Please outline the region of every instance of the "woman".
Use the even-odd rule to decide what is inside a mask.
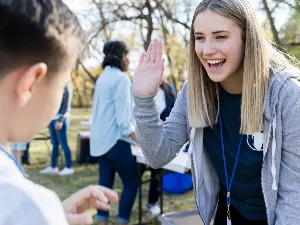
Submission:
[[[40,171],[40,174],[57,174],[61,176],[65,176],[74,174],[74,169],[72,166],[72,162],[71,151],[68,142],[68,130],[70,122],[70,118],[71,104],[72,95],[71,86],[67,85],[64,89],[62,100],[59,110],[57,114],[48,126],[50,135],[51,142],[53,147],[52,150],[51,165]],[[59,146],[60,144],[64,152],[65,158],[65,166],[60,172],[57,166],[57,163],[59,155]]]
[[[134,130],[135,128],[132,113],[132,85],[128,76],[124,72],[128,71],[129,61],[127,56],[128,49],[124,42],[118,41],[110,41],[104,44],[103,51],[105,55],[102,65],[104,70],[98,79],[96,83],[92,108],[91,137],[90,141],[91,147],[90,151],[92,156],[99,156],[99,183],[103,186],[112,188],[114,183],[115,173],[117,172],[121,179],[124,187],[121,197],[119,207],[118,224],[129,224],[130,215],[135,199],[138,186],[137,165],[135,160],[132,154],[130,144],[135,144],[137,141]],[[98,210],[97,219],[100,225],[107,225],[109,218],[108,212]]]
[[[162,167],[173,159],[185,142],[190,142],[191,163],[195,190],[195,198],[199,213],[205,225],[209,224],[213,218],[215,224],[256,224],[298,224],[300,217],[300,155],[298,150],[300,141],[299,113],[300,109],[300,86],[298,81],[299,73],[285,58],[268,43],[259,24],[254,11],[248,0],[205,0],[200,3],[195,12],[190,36],[189,71],[188,79],[177,98],[174,108],[165,123],[161,122],[156,114],[153,101],[163,73],[162,42],[155,40],[149,47],[147,53],[141,54],[140,63],[134,74],[133,88],[135,105],[134,114],[137,125],[137,132],[141,147],[150,165],[155,168]]]

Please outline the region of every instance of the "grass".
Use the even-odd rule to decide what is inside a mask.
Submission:
[[[32,181],[48,188],[56,192],[61,199],[65,199],[73,193],[91,184],[98,184],[98,165],[80,165],[76,163],[77,133],[81,130],[85,130],[86,128],[80,126],[80,121],[89,119],[90,111],[89,109],[73,109],[71,116],[71,125],[69,129],[69,144],[72,151],[73,166],[75,170],[75,174],[71,176],[61,177],[54,175],[39,175],[39,170],[43,169],[49,162],[49,157],[48,155],[51,150],[51,143],[43,141],[32,141],[30,148],[31,160],[31,166],[25,166],[25,169],[29,174]],[[167,193],[164,193],[164,212],[179,212],[197,209],[194,202],[193,191],[190,192],[179,195],[175,195]],[[161,224],[156,219],[149,216],[146,207],[148,191],[148,185],[143,185],[143,221],[149,222],[153,221],[152,224],[155,225]],[[118,213],[118,204],[112,204],[112,209],[110,215],[110,224],[117,224],[116,220]],[[138,199],[137,197],[133,209],[130,224],[136,224],[138,221]],[[114,190],[120,194],[122,190],[122,183],[117,175],[115,180]],[[59,164],[60,170],[64,165],[64,160],[59,158]],[[149,178],[149,173],[145,172],[144,177],[145,179]],[[92,210],[88,213],[95,215],[96,211]],[[46,128],[40,132],[45,133],[48,132]]]

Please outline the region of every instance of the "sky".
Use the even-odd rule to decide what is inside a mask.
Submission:
[[[88,30],[89,28],[89,24],[88,19],[89,19],[93,20],[93,16],[92,14],[87,18],[83,17],[82,14],[86,15],[86,12],[91,10],[94,6],[91,4],[89,4],[87,0],[63,0],[69,7],[78,17],[84,29]],[[117,38],[122,35],[131,33],[128,30],[132,30],[129,24],[125,25],[127,24],[121,23],[123,24],[118,24],[116,25],[114,35],[116,36],[113,38]],[[276,24],[277,29],[278,28],[282,26],[286,21],[287,17],[287,11],[283,9],[284,10],[278,11],[277,10],[275,20]],[[94,58],[86,60],[85,63],[88,67],[92,67],[99,64],[99,56],[101,59],[101,55],[97,53],[92,53],[97,56],[98,60]],[[258,17],[261,22],[265,22],[265,14],[262,10],[258,10],[257,13]],[[138,51],[132,51],[129,57],[132,62],[137,61],[134,59],[140,57],[136,54],[139,54]],[[261,2],[261,0],[250,0],[251,3],[255,9],[259,9],[259,2]],[[133,62],[130,66],[130,71],[132,72],[136,66],[137,65]],[[196,8],[197,4],[201,1],[197,0],[191,0],[195,5]],[[97,12],[97,9],[95,9],[95,12]]]
[[[83,12],[92,8],[91,4],[89,4],[87,0],[63,0],[70,8],[73,12],[78,13],[79,13]],[[286,10],[282,10],[276,14],[276,18],[277,26],[279,26],[280,27],[284,22],[286,18]],[[261,2],[261,0],[250,0],[251,3],[256,10],[259,6],[259,2]],[[190,0],[195,3],[196,6],[199,1],[195,0]],[[263,15],[262,15],[260,16],[265,16]]]

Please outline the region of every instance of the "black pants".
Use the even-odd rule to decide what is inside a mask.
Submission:
[[[151,205],[155,205],[157,202],[159,198],[160,186],[160,181],[159,176],[161,171],[159,170],[161,169],[155,169],[151,168],[149,169],[151,172],[151,179],[149,187],[148,200],[148,204]],[[139,165],[142,167],[141,170],[141,174],[143,174],[147,168],[146,167],[145,165]]]
[[[267,220],[249,220],[242,215],[231,205],[230,208],[231,219],[232,225],[267,225]],[[220,193],[219,199],[219,203],[217,209],[216,215],[214,221],[214,225],[226,225],[227,223],[227,210],[226,199],[224,195],[225,194]]]
[[[99,184],[111,189],[113,186],[115,178],[115,174],[117,173],[121,179],[123,186],[123,190],[120,199],[119,204],[119,208],[118,221],[124,221],[123,223],[128,223],[135,200],[138,187],[138,183],[137,164],[132,154],[130,144],[122,140],[118,140],[116,144],[105,154],[99,157]],[[101,210],[98,210],[97,219],[100,220],[108,220],[109,212]]]
[[[23,153],[22,160],[22,164],[26,164],[30,165],[30,156],[29,151],[30,143],[27,143],[27,145],[26,149]]]

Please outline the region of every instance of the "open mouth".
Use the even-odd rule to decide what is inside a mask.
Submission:
[[[219,68],[225,64],[226,60],[224,59],[220,60],[206,60],[210,68]]]

